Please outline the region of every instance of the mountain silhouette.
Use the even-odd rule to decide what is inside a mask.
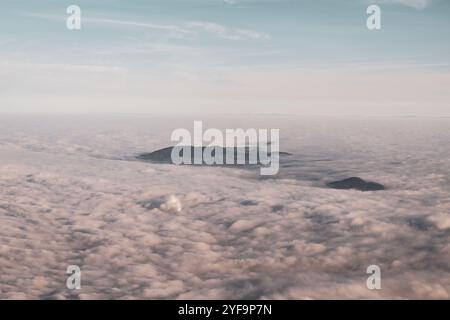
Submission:
[[[351,177],[346,179],[333,182],[327,183],[327,186],[334,189],[353,189],[361,191],[374,191],[385,190],[385,187],[381,184],[374,182],[366,181],[358,177]]]
[[[247,165],[251,165],[249,161],[250,156],[252,151],[256,151],[257,157],[257,161],[256,165],[261,165],[258,149],[254,150],[249,147],[217,147],[210,152],[213,158],[216,152],[222,153],[224,165],[238,166]],[[171,146],[148,153],[144,153],[140,154],[136,157],[138,160],[147,161],[155,163],[163,163],[168,164],[173,163],[172,158],[172,152],[175,147]],[[190,148],[191,164],[194,165],[209,165],[204,162],[204,158],[201,164],[194,164],[194,156],[196,151],[201,152],[202,156],[206,147],[186,146]],[[225,164],[227,152],[233,155],[233,164]],[[237,164],[238,155],[243,155],[245,160],[245,164]],[[286,152],[279,152],[279,156],[288,156],[292,154]],[[179,153],[182,157],[184,150],[180,146],[180,150],[176,152]],[[269,158],[271,156],[271,152],[267,152]]]

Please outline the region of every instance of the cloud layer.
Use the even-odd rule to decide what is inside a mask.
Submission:
[[[269,118],[210,120],[209,127],[220,124],[233,127],[278,125],[282,130],[282,148],[295,154],[290,167],[285,167],[278,179],[261,180],[250,171],[222,168],[200,168],[157,165],[132,161],[131,155],[163,147],[172,127],[189,127],[191,121],[127,117],[102,118],[3,116],[0,122],[0,190],[0,298],[103,299],[107,298],[126,299],[268,298],[283,299],[326,298],[450,298],[450,234],[449,151],[443,147],[450,139],[448,119],[434,120],[345,120]],[[350,175],[358,175],[384,183],[389,190],[371,193],[327,189],[322,187],[327,180]],[[373,264],[380,265],[382,272],[382,290],[372,292],[366,288],[366,267]],[[82,290],[72,292],[65,287],[67,265],[79,265],[82,271]]]

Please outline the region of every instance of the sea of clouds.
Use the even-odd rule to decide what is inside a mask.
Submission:
[[[281,150],[294,154],[282,166],[278,177],[261,179],[255,171],[232,168],[177,166],[135,161],[135,155],[171,145],[170,134],[176,128],[192,129],[193,119],[126,115],[120,116],[0,116],[0,298],[47,299],[303,299],[344,298],[450,298],[450,119],[398,118],[311,118],[274,116],[224,117],[205,121],[205,127],[230,128],[280,128]],[[387,190],[378,192],[366,192],[326,189],[326,182],[350,176],[357,176],[384,184]],[[382,290],[368,290],[366,268],[373,264],[380,265],[382,274]],[[79,265],[82,273],[81,290],[66,289],[66,270],[69,265]]]

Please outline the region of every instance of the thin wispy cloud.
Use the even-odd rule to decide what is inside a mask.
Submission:
[[[433,0],[377,0],[373,1],[369,1],[372,3],[384,4],[397,5],[401,5],[417,9],[424,9],[432,4]]]
[[[165,25],[149,23],[132,21],[126,20],[106,19],[100,18],[86,18],[86,22],[100,23],[105,24],[125,26],[130,26],[144,28],[159,30],[178,33],[185,34],[193,33],[189,30],[173,25]]]
[[[110,74],[123,74],[129,72],[126,68],[114,66],[96,65],[67,64],[53,63],[54,64],[46,63],[47,64],[39,63],[32,63],[16,61],[0,61],[0,70],[5,71],[5,72],[9,70],[15,73],[22,71],[27,71],[28,73],[35,72],[68,72],[81,73],[85,74],[87,73]]]
[[[83,17],[83,22],[98,24],[105,26],[124,26],[149,29],[166,32],[176,35],[182,36],[193,35],[200,35],[201,33],[205,33],[219,37],[228,40],[269,40],[272,38],[269,34],[252,30],[240,28],[234,28],[212,22],[195,21],[177,25],[151,23],[138,21],[106,18],[90,17]],[[59,21],[64,21],[67,17],[63,15],[55,15],[39,13],[29,13],[23,13],[23,15],[31,17]]]
[[[154,23],[141,22],[130,20],[125,20],[106,18],[99,18],[95,17],[83,16],[83,23],[89,23],[100,24],[106,26],[125,26],[142,28],[169,32],[183,34],[188,34],[193,32],[189,30],[175,25],[158,24]],[[59,21],[65,21],[68,17],[65,15],[59,15],[49,14],[34,12],[27,12],[22,14],[25,16],[50,20]]]
[[[234,5],[238,2],[235,0],[223,0],[224,3],[231,5]]]
[[[236,28],[230,28],[223,25],[211,22],[202,22],[197,21],[191,22],[188,25],[189,28],[203,31],[211,34],[216,35],[222,38],[232,40],[243,40],[247,39],[258,40],[269,40],[272,38],[268,34],[255,31],[251,30]]]

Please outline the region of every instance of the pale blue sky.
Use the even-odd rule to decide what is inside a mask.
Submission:
[[[215,112],[255,112],[345,114],[448,114],[450,58],[450,1],[442,0],[259,0],[171,0],[155,1],[133,0],[84,0],[72,1],[48,0],[32,1],[2,1],[0,25],[0,69],[1,73],[0,112],[87,112],[138,112],[161,113]],[[366,7],[378,2],[382,9],[382,31],[368,31],[366,27]],[[82,8],[82,31],[68,31],[65,25],[66,9],[72,3]]]

